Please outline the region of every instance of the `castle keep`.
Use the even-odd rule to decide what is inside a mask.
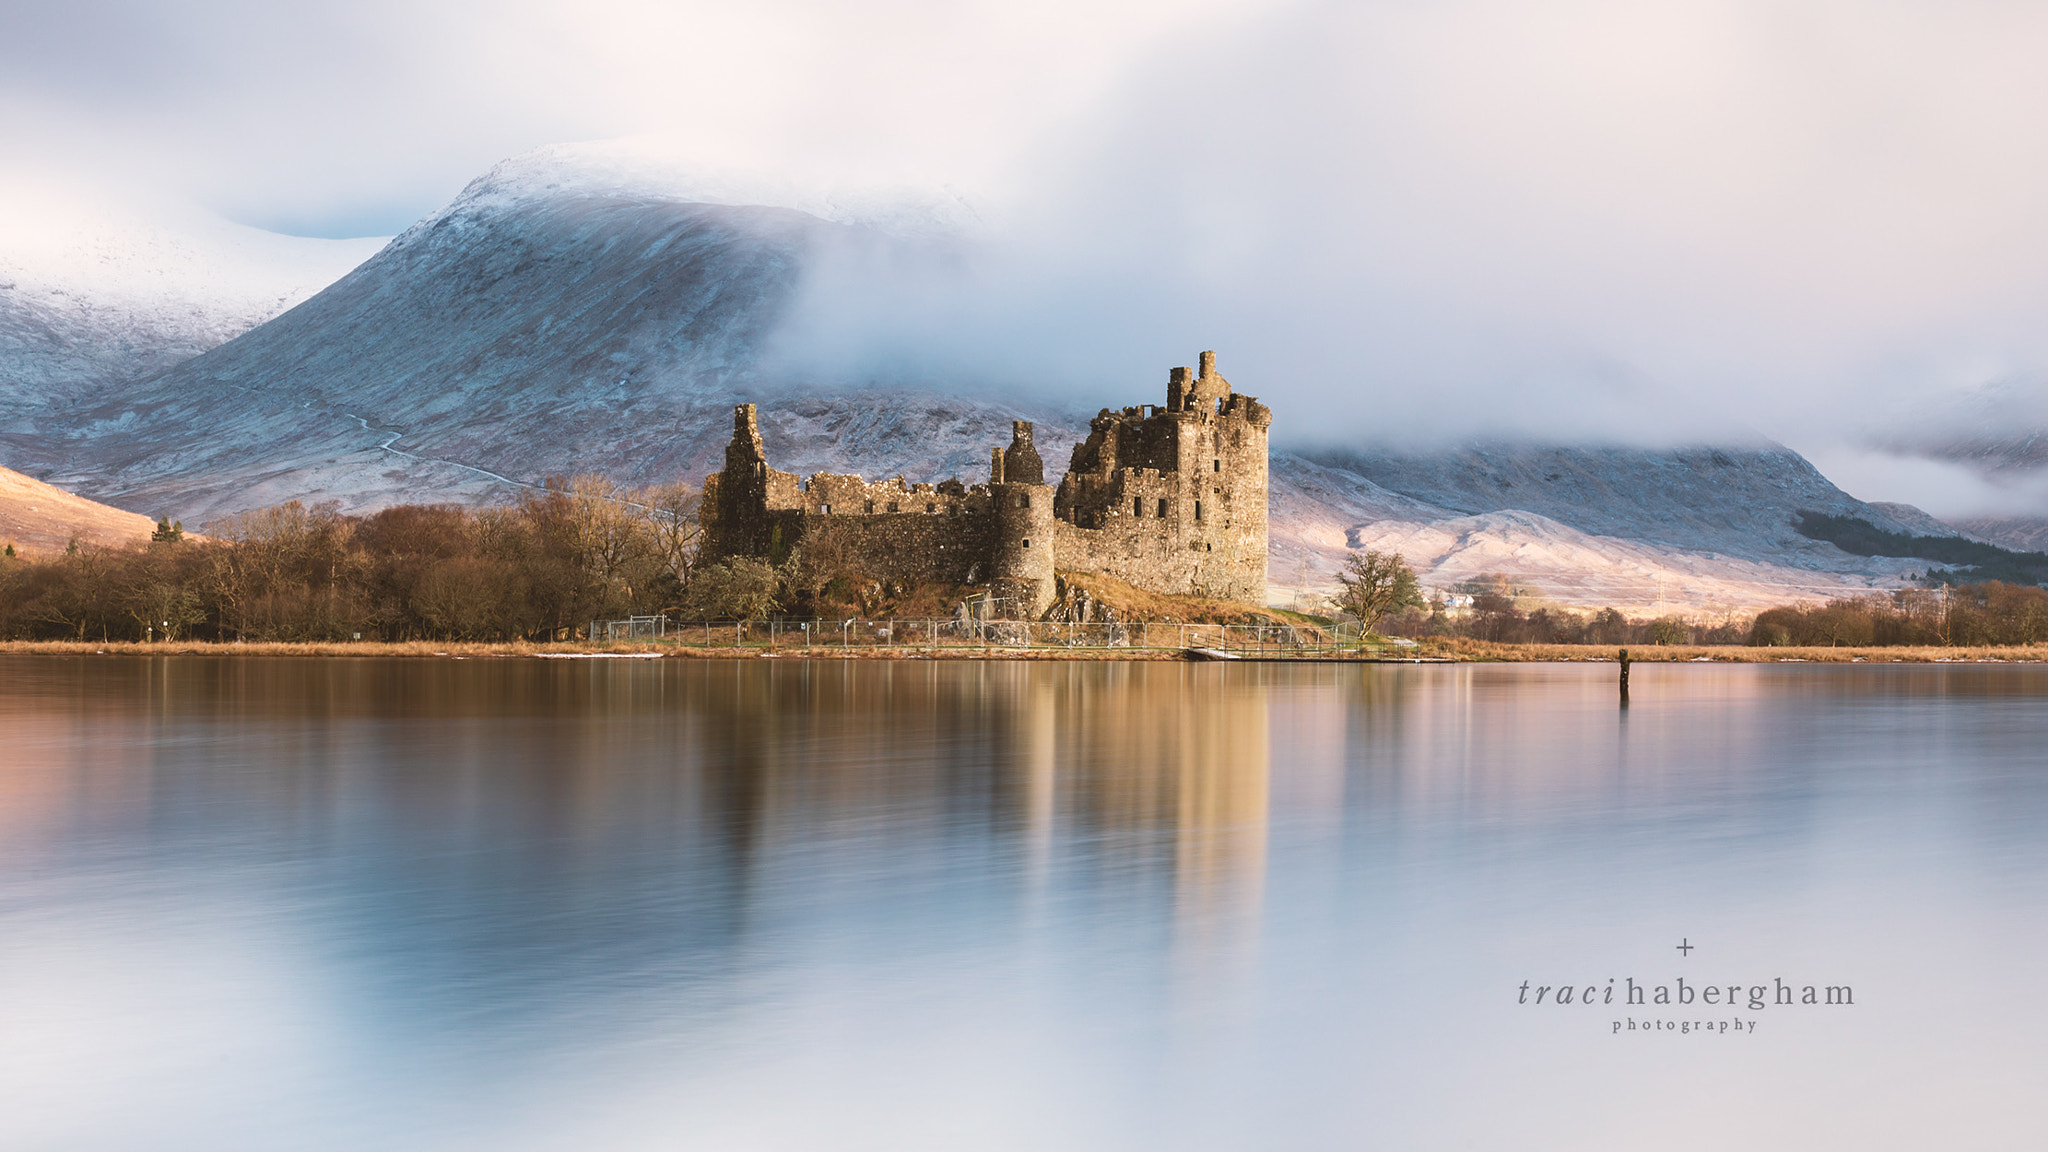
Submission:
[[[1215,371],[1214,352],[1202,352],[1198,370],[1172,369],[1164,404],[1101,410],[1056,488],[1047,484],[1029,422],[1014,422],[1012,444],[992,451],[988,484],[864,482],[860,477],[819,473],[806,480],[768,467],[754,405],[738,405],[723,469],[705,480],[702,507],[704,561],[745,555],[779,562],[800,545],[832,551],[846,568],[875,579],[906,583],[987,584],[1008,615],[1035,619],[1053,603],[1055,572],[1107,575],[1144,590],[1264,604],[1266,587],[1269,408],[1237,392]]]

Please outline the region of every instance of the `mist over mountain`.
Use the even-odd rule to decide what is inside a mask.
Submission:
[[[958,237],[942,211],[883,211],[858,199],[807,201],[812,210],[700,200],[705,193],[590,165],[586,154],[551,152],[505,163],[310,299],[239,337],[153,374],[50,395],[0,434],[5,463],[111,504],[173,514],[198,527],[227,513],[290,499],[333,500],[356,512],[402,501],[500,501],[551,476],[596,470],[630,483],[699,479],[719,466],[735,402],[761,404],[764,436],[778,468],[975,480],[1012,419],[1033,419],[1049,464],[1063,463],[1095,407],[1161,402],[1167,368],[1201,349],[1170,347],[1142,372],[1104,370],[1084,405],[1069,387],[1034,387],[1032,361],[994,357],[984,373],[950,378],[882,368],[874,358],[821,356],[819,283],[843,301],[852,271],[872,272],[877,299],[900,298],[891,267],[928,277]],[[1437,586],[1490,570],[1520,576],[1563,602],[1727,609],[1891,585],[1924,563],[1852,556],[1791,531],[1799,510],[1867,519],[1887,531],[1924,531],[1923,523],[1852,499],[1788,449],[1756,441],[1662,448],[1560,446],[1530,438],[1423,448],[1384,428],[1376,446],[1342,446],[1342,413],[1276,403],[1272,575],[1276,590],[1325,587],[1349,548],[1397,547]],[[1273,398],[1290,389],[1234,362],[1226,345],[1221,366],[1242,391]]]
[[[1209,346],[1280,410],[1301,413],[1320,447],[1454,445],[1467,439],[1684,446],[1760,432],[1797,449],[1859,496],[1912,503],[1941,515],[2048,513],[1958,462],[1871,447],[1861,417],[1993,379],[2040,379],[2048,367],[2046,141],[2048,10],[2029,5],[1641,4],[1378,4],[1204,0],[1182,4],[892,5],[524,4],[479,17],[464,0],[415,0],[397,8],[181,6],[114,3],[21,8],[0,40],[8,105],[0,136],[7,163],[79,163],[130,189],[191,198],[241,219],[320,236],[402,231],[496,159],[553,139],[633,139],[608,157],[577,147],[585,191],[647,192],[626,150],[677,157],[690,186],[652,189],[670,201],[789,207],[834,224],[883,227],[861,185],[922,188],[932,224],[976,233],[965,249],[848,246],[809,263],[775,375],[1010,398],[1023,383],[1079,407]]]
[[[1945,389],[1937,395],[1864,415],[1857,449],[1830,456],[1829,465],[1874,487],[1911,488],[1936,512],[1973,537],[2008,548],[2034,552],[2048,542],[2048,382],[2034,375],[2007,375],[1985,383]]]
[[[277,235],[192,211],[142,208],[70,179],[14,173],[0,183],[0,426],[10,426],[28,413],[159,372],[240,335],[314,294],[382,247],[383,240],[321,240]]]
[[[714,470],[739,400],[769,402],[768,426],[796,445],[816,445],[815,467],[858,459],[922,474],[971,468],[1015,409],[962,397],[893,396],[885,386],[823,392],[804,379],[763,374],[763,348],[785,315],[808,257],[827,241],[862,229],[786,208],[707,204],[657,197],[600,173],[595,179],[531,161],[502,166],[303,305],[239,339],[137,382],[123,381],[46,411],[32,426],[4,436],[12,459],[60,482],[135,506],[172,507],[194,523],[254,505],[315,494],[353,509],[423,498],[493,499],[549,476],[604,469],[636,483]]]

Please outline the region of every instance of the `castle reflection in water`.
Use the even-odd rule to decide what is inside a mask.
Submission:
[[[287,845],[283,850],[364,859],[360,881],[393,894],[364,908],[384,932],[433,923],[461,969],[463,909],[522,907],[576,936],[603,932],[596,909],[617,926],[621,894],[627,909],[675,909],[661,889],[687,888],[690,915],[654,930],[671,945],[718,949],[768,909],[845,898],[860,904],[932,894],[893,890],[888,873],[971,840],[1015,859],[992,862],[1024,902],[1085,889],[1093,900],[1172,909],[1173,944],[1208,954],[1255,932],[1266,858],[1271,738],[1266,687],[1211,666],[994,662],[233,660],[69,660],[64,675],[0,702],[18,759],[0,777],[0,833],[15,854],[79,840],[178,833]]]
[[[1848,1116],[1869,1116],[1858,1147],[1939,1147],[1971,1092],[2041,1079],[2038,967],[2048,880],[2047,668],[1639,665],[1628,711],[1618,710],[1610,665],[1408,666],[820,660],[244,659],[0,655],[0,1067],[0,1143],[10,1147],[607,1148],[845,1148],[854,1132],[885,1148],[1614,1147],[1738,1096],[1771,1120],[1736,1137],[1766,1148],[1787,1116],[1814,1120],[1783,1147],[1825,1146]],[[1616,1046],[1608,1019],[1532,1015],[1514,996],[1524,979],[1662,973],[1680,962],[1702,971],[1817,973],[1858,986],[1858,1015],[1812,1030],[1770,1017],[1744,1055]],[[1998,1147],[2041,1147],[2040,1109],[1976,1110]],[[1604,1086],[1597,1109],[1582,1104],[1589,1068]],[[1940,998],[1862,992],[1941,986]]]

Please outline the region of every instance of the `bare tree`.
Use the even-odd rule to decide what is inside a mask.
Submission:
[[[85,640],[89,624],[97,620],[105,627],[109,594],[109,567],[107,550],[92,546],[83,546],[73,537],[62,556],[51,562],[60,568],[61,577],[46,594],[35,598],[28,607],[29,619],[62,629],[76,639]]]
[[[550,478],[542,491],[526,493],[518,508],[519,535],[530,537],[532,587],[537,603],[545,604],[556,633],[583,620],[629,611],[650,583],[665,572],[649,510],[617,483],[601,476],[582,475],[570,479]]]
[[[640,505],[650,523],[662,561],[679,586],[687,587],[690,582],[701,531],[698,515],[702,495],[681,481],[643,489],[634,495],[635,502]]]
[[[1338,609],[1357,618],[1363,631],[1372,631],[1390,613],[1409,607],[1422,607],[1424,602],[1413,570],[1399,554],[1368,550],[1348,556],[1338,578],[1341,586],[1333,602]]]
[[[144,637],[157,634],[165,641],[175,640],[194,625],[204,623],[207,617],[200,595],[188,586],[172,551],[167,553],[160,540],[150,550],[128,556],[129,561],[121,575],[117,600]]]

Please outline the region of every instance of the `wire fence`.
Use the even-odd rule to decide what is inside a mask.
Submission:
[[[755,648],[769,651],[830,649],[1121,650],[1129,651],[1205,649],[1237,656],[1285,656],[1357,651],[1361,648],[1356,624],[1329,626],[1281,623],[1243,624],[1195,624],[1144,622],[1029,622],[955,618],[714,621],[666,621],[655,629],[636,630],[630,638],[658,644],[713,648]],[[615,632],[596,622],[593,638],[626,639],[624,629]],[[1392,641],[1396,648],[1413,647],[1413,641]]]
[[[593,620],[587,635],[589,639],[611,641],[657,641],[665,638],[668,621],[666,617],[661,615],[636,616],[615,620]]]

